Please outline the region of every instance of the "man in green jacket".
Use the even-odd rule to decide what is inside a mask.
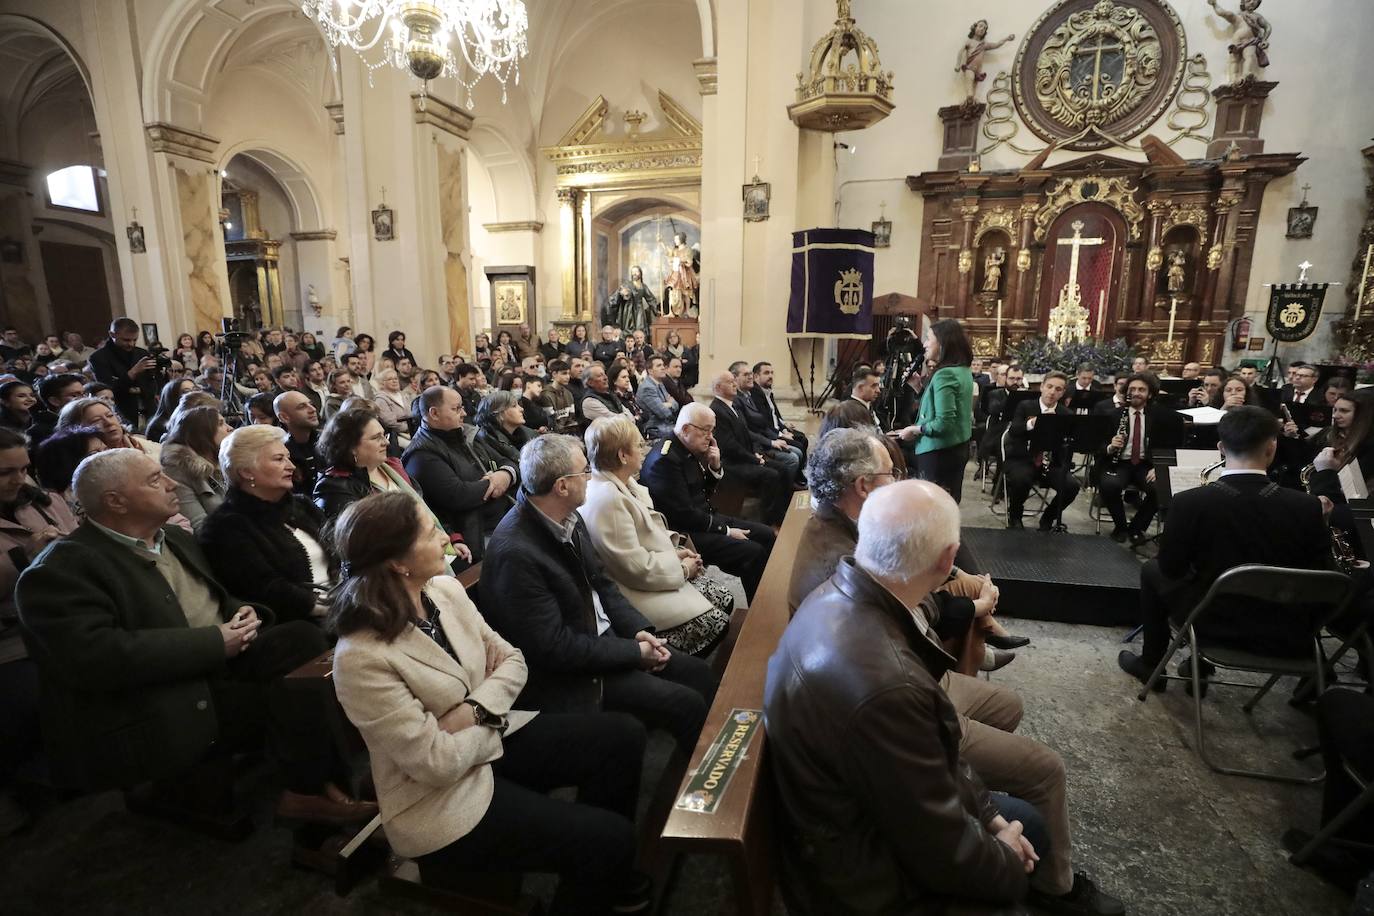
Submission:
[[[324,651],[327,643],[313,623],[298,621],[273,626],[271,610],[235,599],[217,583],[195,539],[166,521],[179,510],[174,485],[157,462],[140,451],[119,448],[87,457],[77,470],[73,488],[88,517],[72,535],[50,544],[21,576],[16,592],[23,638],[40,671],[43,728],[56,779],[64,785],[89,791],[133,786],[184,771],[212,750],[237,750],[268,731],[288,785],[281,807],[298,816],[351,819],[359,806],[337,793],[324,797],[331,784],[329,737],[281,691],[280,677]]]

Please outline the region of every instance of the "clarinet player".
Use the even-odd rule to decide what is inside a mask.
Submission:
[[[1055,490],[1055,498],[1047,504],[1039,522],[1039,531],[1067,531],[1062,521],[1062,514],[1078,495],[1080,487],[1063,448],[1050,452],[1030,452],[1030,437],[1039,416],[1048,415],[1070,416],[1071,412],[1061,402],[1068,384],[1068,377],[1062,372],[1051,371],[1041,381],[1039,400],[1018,403],[1004,438],[1004,474],[1008,503],[1008,529],[1024,528],[1022,520],[1025,502],[1033,483]]]

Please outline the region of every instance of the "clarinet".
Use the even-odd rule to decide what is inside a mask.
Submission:
[[[1127,407],[1123,409],[1118,428],[1114,438],[1120,437],[1124,440],[1128,434],[1130,413],[1130,409],[1128,405]],[[1125,445],[1111,457],[1114,465],[1123,462],[1126,451]],[[1109,452],[1111,448],[1109,445]]]

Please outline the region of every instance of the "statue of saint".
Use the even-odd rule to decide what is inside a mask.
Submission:
[[[986,52],[998,49],[1017,37],[1013,34],[1000,41],[992,42],[987,41],[989,27],[987,19],[980,19],[971,26],[967,40],[959,52],[956,63],[955,72],[963,74],[967,84],[967,99],[971,101],[975,96],[977,85],[985,80],[987,75],[982,69],[983,58]]]
[[[1184,251],[1176,248],[1170,254],[1168,259],[1167,284],[1167,289],[1171,297],[1179,297],[1183,293],[1186,282],[1186,274],[1187,260]]]
[[[1266,18],[1257,12],[1262,0],[1240,0],[1238,13],[1219,8],[1217,0],[1207,0],[1214,12],[1229,24],[1231,33],[1231,41],[1227,48],[1230,55],[1229,78],[1232,84],[1238,83],[1243,77],[1260,75],[1256,72],[1270,65],[1267,53],[1272,27]],[[1249,58],[1254,64],[1250,67],[1246,67],[1247,49],[1251,51]]]
[[[669,264],[669,272],[666,282],[669,292],[668,299],[669,313],[675,317],[689,316],[694,318],[698,311],[697,303],[699,283],[693,265],[693,251],[686,243],[686,236],[682,233],[675,233],[672,247],[660,246],[668,256]]]
[[[1006,255],[1004,249],[996,248],[985,258],[984,271],[983,293],[995,293],[1000,290],[1003,267]]]
[[[641,268],[636,265],[631,268],[629,279],[610,296],[602,308],[602,324],[616,326],[628,334],[636,330],[649,331],[658,312],[658,299],[644,282]]]

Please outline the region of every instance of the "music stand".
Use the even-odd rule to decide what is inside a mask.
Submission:
[[[1009,420],[1015,415],[1015,411],[1018,405],[1026,401],[1038,400],[1040,396],[1039,390],[1020,389],[1009,392],[1003,412],[1003,418]]]
[[[1188,393],[1192,390],[1201,386],[1202,378],[1188,379],[1162,379],[1159,384],[1161,395],[1156,400],[1161,406],[1170,407],[1176,409],[1180,406],[1187,407]]]
[[[1037,417],[1034,428],[1030,431],[1029,448],[1032,457],[1043,452],[1049,452],[1056,456],[1062,453],[1063,448],[1070,444],[1073,438],[1074,421],[1078,419],[1074,414],[1042,414]]]
[[[1076,390],[1071,387],[1066,394],[1063,402],[1070,410],[1079,415],[1087,415],[1099,402],[1112,396],[1113,390],[1093,389],[1085,392]]]

